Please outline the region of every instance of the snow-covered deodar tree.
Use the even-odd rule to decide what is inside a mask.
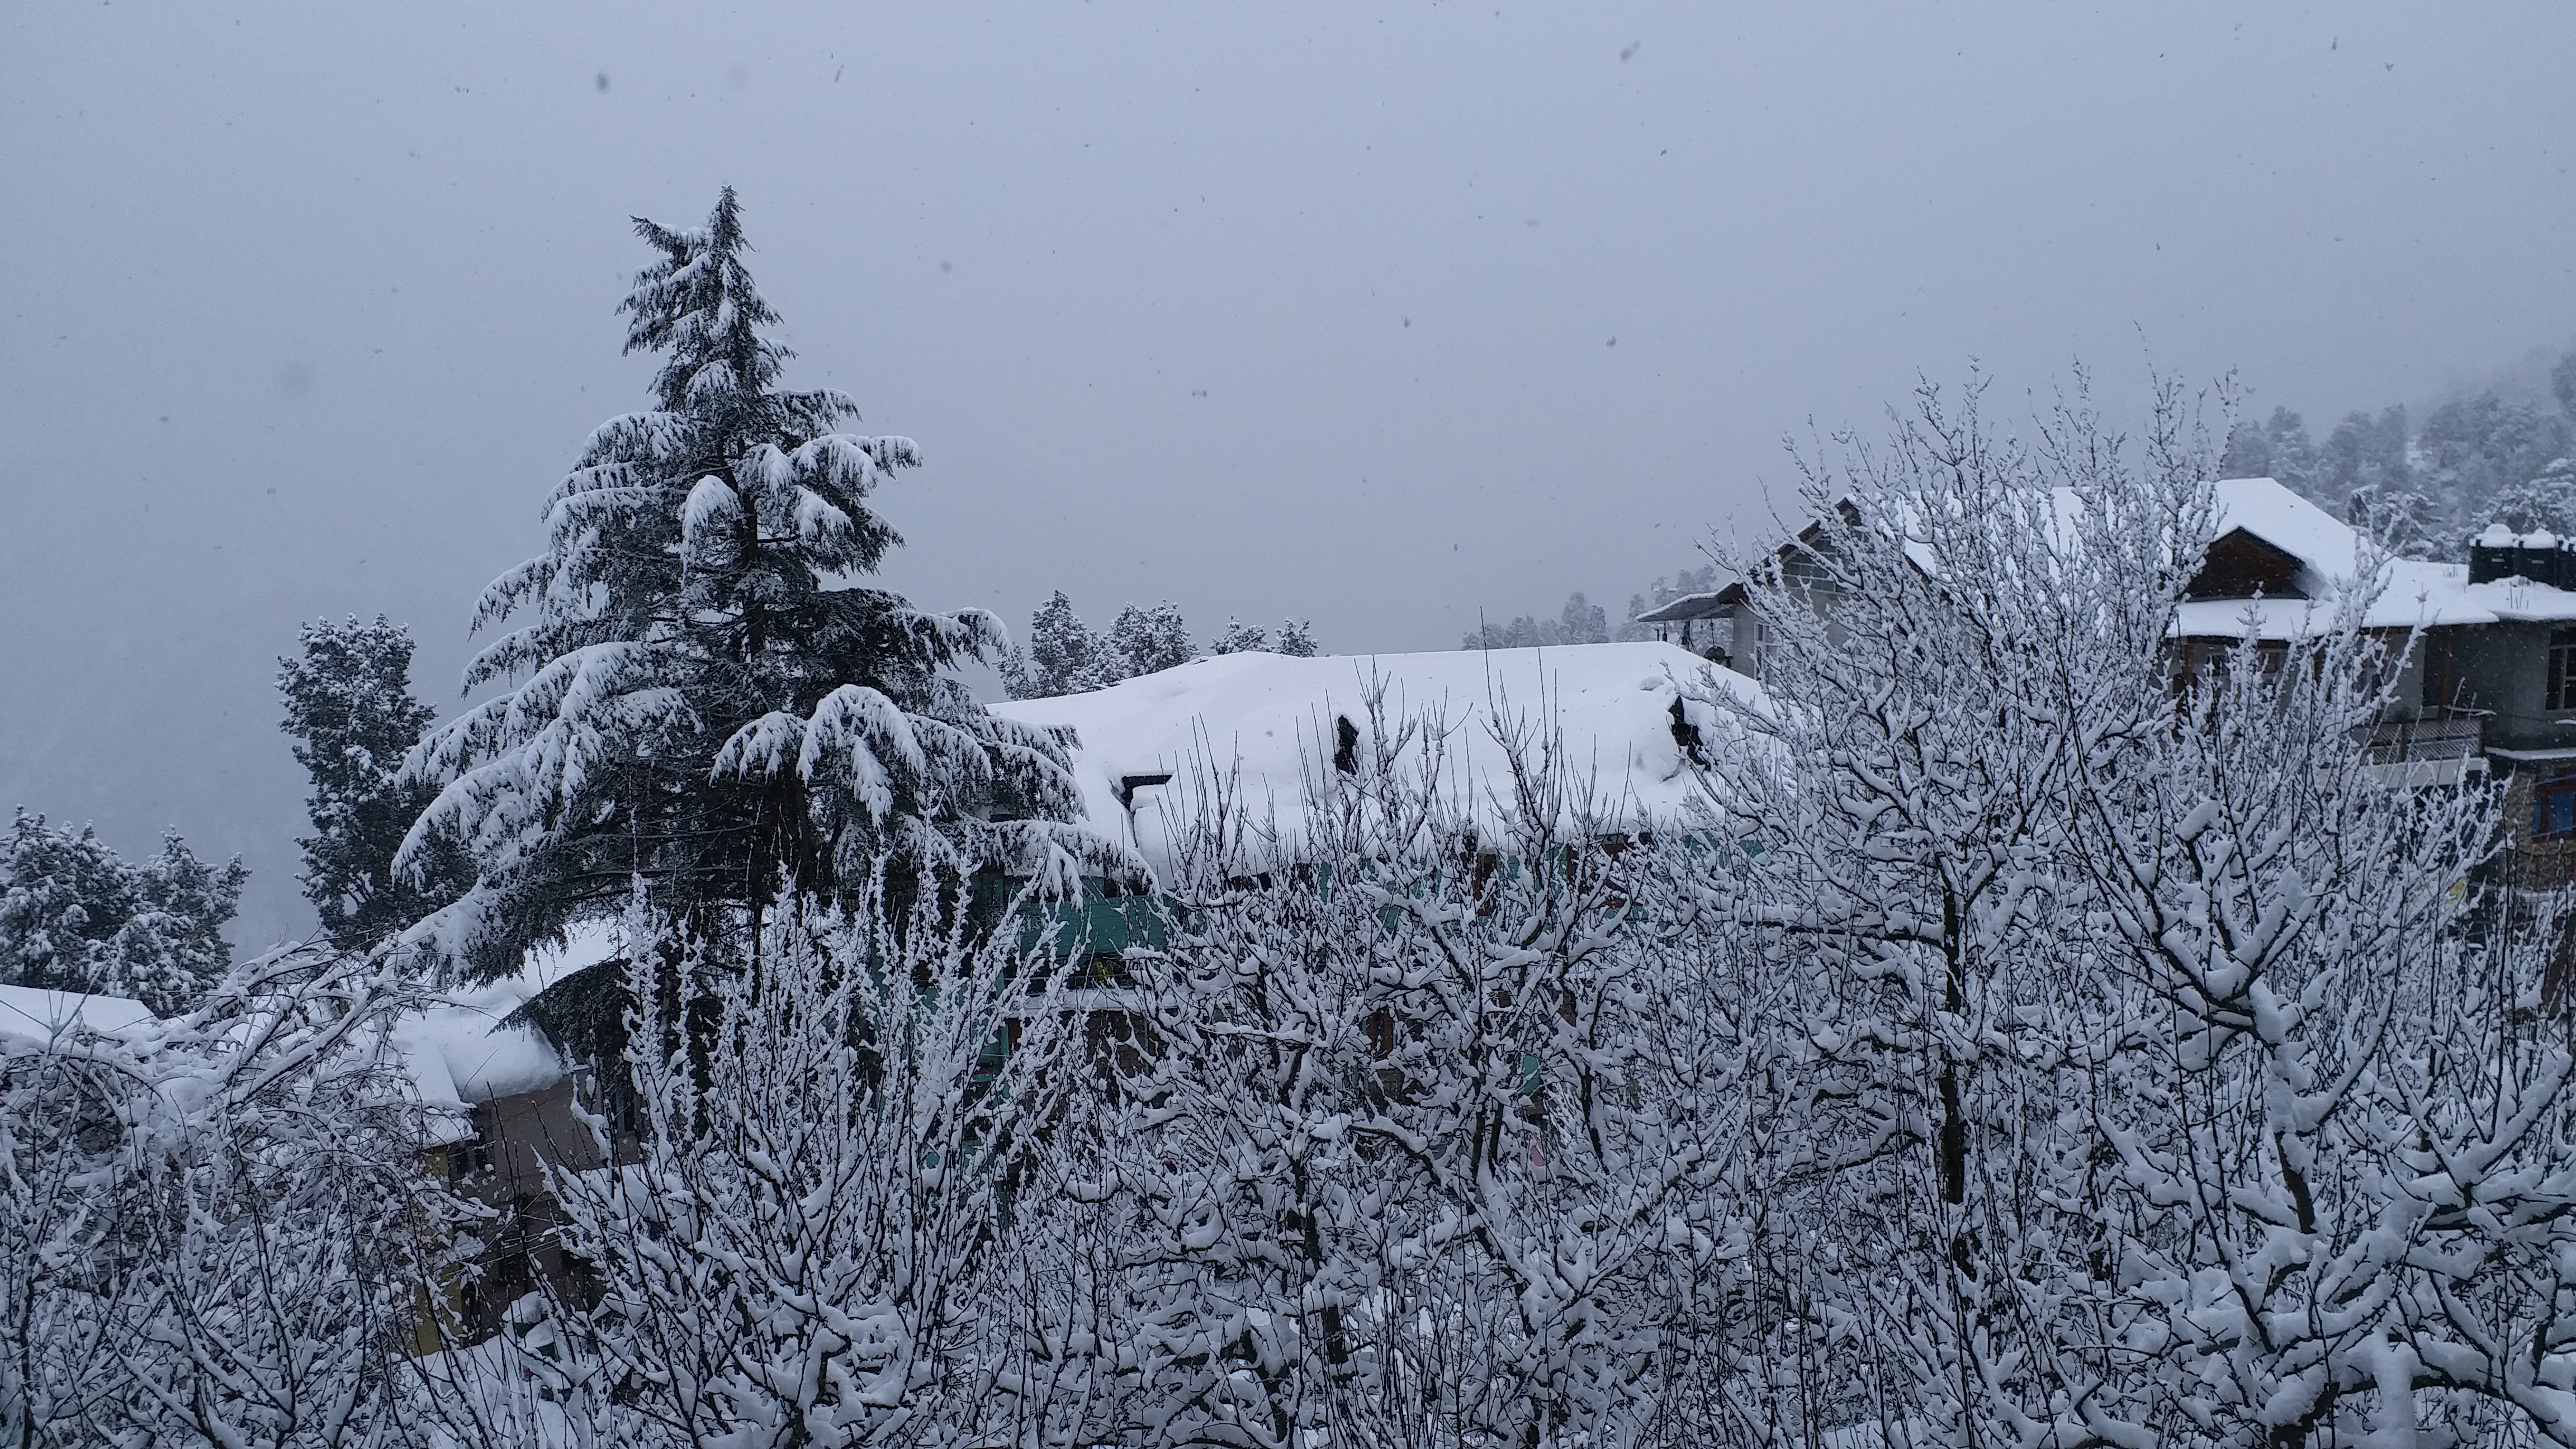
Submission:
[[[381,615],[371,622],[326,620],[302,628],[298,656],[281,659],[278,686],[285,708],[284,728],[312,784],[306,803],[314,834],[301,840],[304,890],[330,939],[345,949],[364,949],[455,899],[471,882],[473,871],[454,841],[442,836],[415,863],[409,878],[394,869],[394,858],[410,827],[437,792],[424,782],[400,779],[402,761],[435,719],[435,712],[409,690],[413,642],[408,630]]]
[[[472,892],[422,932],[485,971],[508,969],[526,946],[582,915],[614,915],[636,877],[702,940],[748,923],[741,907],[774,896],[782,877],[825,897],[890,856],[901,874],[989,867],[1064,886],[1081,870],[1125,870],[1096,838],[1070,825],[1078,804],[1061,746],[1045,734],[990,716],[944,671],[1003,645],[999,622],[981,610],[937,615],[856,580],[873,572],[899,537],[867,504],[874,489],[920,459],[911,440],[842,432],[857,410],[844,393],[779,386],[790,352],[769,334],[779,319],[751,284],[738,203],[728,188],[703,227],[681,230],[638,221],[638,233],[661,254],[625,301],[629,349],[660,353],[651,408],[604,423],[546,505],[547,548],[486,588],[476,626],[510,625],[469,667],[466,683],[518,682],[440,727],[409,755],[407,771],[444,786],[410,831],[400,863],[417,869],[441,836],[462,843],[480,870]]]
[[[1771,744],[1722,768],[1710,819],[1705,909],[1777,988],[1754,1035],[1770,1043],[1739,1185],[1767,1202],[1742,1252],[1766,1288],[1732,1321],[1687,1325],[1742,1370],[1695,1404],[1705,1441],[1930,1444],[2443,1444],[2576,1441],[2576,1344],[2563,1319],[2576,1268],[2576,1165],[2565,1107],[2564,1003],[2543,1003],[2548,912],[2494,910],[2480,866],[2498,834],[2493,794],[2479,785],[2411,789],[2369,766],[2361,742],[2390,707],[2407,639],[2362,631],[2370,569],[2315,602],[2297,638],[2244,638],[2223,665],[2178,676],[2169,634],[2215,520],[2206,449],[2170,391],[2137,449],[2077,404],[2045,420],[2026,448],[1930,392],[1890,443],[1816,464],[1804,499],[1821,522],[1789,556],[1750,569],[1773,711],[1739,721]]]

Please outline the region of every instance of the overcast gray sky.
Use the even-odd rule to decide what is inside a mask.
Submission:
[[[744,195],[760,280],[803,355],[791,379],[853,391],[875,430],[913,435],[929,461],[882,501],[910,541],[888,576],[925,605],[989,605],[1016,623],[1057,586],[1100,623],[1124,600],[1176,599],[1198,627],[1308,615],[1335,652],[1452,646],[1477,614],[1548,610],[1576,587],[1614,605],[1786,483],[1784,431],[1874,419],[1923,372],[1955,379],[1977,358],[2017,394],[2083,359],[2132,396],[2149,363],[2197,379],[2238,367],[2258,400],[2332,414],[2422,398],[2571,339],[2576,281],[2576,10],[2566,6],[1443,5],[920,4],[287,6],[33,2],[13,7],[0,48],[0,339],[0,800],[80,820],[137,854],[167,825],[257,871],[236,940],[259,944],[310,924],[292,880],[303,782],[275,728],[274,663],[307,618],[385,610],[419,633],[422,692],[451,709],[474,592],[539,544],[537,505],[595,422],[643,401],[613,308],[644,255],[625,218],[695,223],[727,181]]]

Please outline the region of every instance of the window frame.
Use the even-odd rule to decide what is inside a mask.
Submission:
[[[2576,629],[2553,630],[2546,645],[2546,664],[2544,684],[2544,708],[2551,711],[2576,710]]]
[[[2576,770],[2563,770],[2535,780],[2532,795],[2531,836],[2535,840],[2560,840],[2576,838]]]

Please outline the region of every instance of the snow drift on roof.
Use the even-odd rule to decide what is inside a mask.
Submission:
[[[153,1023],[158,1019],[138,1000],[0,984],[0,1037],[15,1037],[25,1040],[46,1041],[66,1031],[83,1030],[104,1034],[117,1034],[135,1026]]]
[[[564,1078],[566,1066],[538,1032],[524,1026],[504,1021],[547,986],[569,974],[617,955],[621,938],[618,922],[578,923],[565,942],[533,951],[523,971],[493,983],[447,991],[428,1010],[399,1019],[389,1033],[391,1047],[399,1053],[423,1103],[453,1110],[550,1086]]]
[[[1275,827],[1280,851],[1294,855],[1314,782],[1330,775],[1340,721],[1349,720],[1364,758],[1375,743],[1369,699],[1380,690],[1389,730],[1408,718],[1437,724],[1448,744],[1440,787],[1454,810],[1485,828],[1496,827],[1513,792],[1495,730],[1553,729],[1576,779],[1589,783],[1611,829],[1641,829],[1678,819],[1697,785],[1673,726],[1683,681],[1759,705],[1759,685],[1670,644],[1647,642],[1518,649],[1305,658],[1250,652],[1208,658],[1083,694],[992,705],[1002,717],[1072,731],[1074,761],[1092,826],[1133,847],[1158,870],[1168,869],[1176,823],[1198,818],[1220,789],[1235,793],[1251,820]],[[1723,733],[1715,708],[1687,699],[1684,718],[1712,743]]]

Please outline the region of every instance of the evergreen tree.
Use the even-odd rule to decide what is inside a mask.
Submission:
[[[2576,459],[2560,458],[2550,463],[2537,477],[2506,489],[2497,498],[2484,519],[2485,524],[2502,524],[2518,535],[2544,531],[2566,538],[2576,534]]]
[[[1554,620],[1542,622],[1525,613],[1501,624],[1486,622],[1463,637],[1461,648],[1467,650],[1542,647],[1557,642],[1553,636],[1559,627]]]
[[[2219,465],[2220,475],[2231,478],[2250,478],[2272,476],[2270,437],[2260,423],[2250,419],[2236,421],[2229,430]]]
[[[2552,461],[2570,452],[2567,421],[2534,407],[2508,402],[2492,390],[2442,405],[2427,415],[2415,441],[2430,490],[2443,500],[2454,528],[2483,515],[2505,490],[2539,476]]]
[[[394,858],[411,825],[437,794],[433,786],[399,778],[401,761],[435,719],[435,711],[410,692],[409,673],[414,644],[407,630],[380,615],[373,621],[322,622],[302,629],[300,656],[282,660],[278,682],[294,756],[312,778],[307,808],[315,832],[302,840],[304,890],[331,941],[345,949],[362,949],[456,899],[473,883],[473,866],[455,842],[442,836],[429,843],[421,872],[396,873]]]
[[[1674,600],[1688,595],[1715,591],[1720,585],[1720,570],[1712,563],[1693,568],[1685,568],[1669,579],[1659,575],[1645,591],[1631,595],[1624,620],[1610,633],[1613,639],[1621,641],[1644,641],[1654,637],[1653,627],[1636,622],[1639,616]]]
[[[1313,634],[1311,622],[1306,620],[1285,620],[1281,625],[1275,652],[1287,657],[1315,657],[1321,652]]]
[[[1569,596],[1560,613],[1559,624],[1561,641],[1568,644],[1607,643],[1610,638],[1606,613],[1602,607],[1589,603],[1581,590]]]
[[[2317,448],[2311,441],[2299,414],[2277,406],[2265,421],[2243,420],[2231,428],[2219,470],[2224,477],[2270,477],[2303,494],[2312,494],[2317,487],[2320,462]]]
[[[857,584],[900,539],[866,501],[894,472],[920,461],[912,440],[840,432],[857,410],[844,393],[779,387],[789,350],[768,334],[779,319],[751,282],[738,202],[728,187],[704,227],[681,231],[638,219],[637,233],[661,254],[627,296],[628,350],[660,354],[651,408],[602,424],[547,503],[547,548],[485,589],[476,626],[518,621],[470,665],[466,683],[519,682],[434,731],[407,759],[407,775],[443,787],[406,838],[397,866],[422,872],[441,837],[465,844],[480,871],[472,891],[437,919],[436,941],[482,974],[513,969],[525,948],[577,918],[616,912],[639,876],[693,933],[733,939],[783,878],[826,897],[883,854],[909,879],[990,867],[1069,889],[1084,870],[1129,873],[1137,866],[1079,824],[1079,798],[1063,746],[1045,733],[990,716],[947,670],[1004,646],[999,622],[980,610],[929,614],[892,592]]]
[[[1165,601],[1148,609],[1131,603],[1125,606],[1109,628],[1108,641],[1126,678],[1155,673],[1190,661],[1197,656],[1178,606]]]
[[[2411,431],[2405,408],[2389,407],[2375,418],[2360,410],[2347,415],[2329,435],[2320,453],[2314,495],[2328,502],[2346,500],[2365,488],[2381,494],[2414,489],[2415,481],[2410,454]]]
[[[190,1007],[232,964],[221,927],[233,917],[248,872],[238,859],[212,869],[192,854],[175,831],[166,835],[158,859],[128,863],[100,841],[91,827],[72,833],[22,809],[15,811],[9,836],[0,846],[0,978],[19,985],[132,998],[164,1016]]]
[[[2347,501],[2348,518],[2354,527],[2373,537],[2381,546],[2398,555],[2415,558],[2444,558],[2452,549],[2448,521],[2439,505],[2422,493],[2406,487],[2367,485],[2355,490]]]
[[[1101,688],[1123,676],[1110,644],[1080,619],[1066,594],[1060,589],[1032,615],[1027,649],[1014,648],[1003,658],[1002,671],[1012,697],[1025,699],[1058,696]]]
[[[1605,609],[1589,603],[1582,591],[1576,591],[1567,598],[1557,618],[1544,620],[1521,614],[1504,624],[1484,623],[1464,636],[1461,647],[1468,650],[1539,647],[1610,642],[1611,636]]]
[[[1229,619],[1226,628],[1210,646],[1209,653],[1215,655],[1243,652],[1267,652],[1289,657],[1313,657],[1320,652],[1313,637],[1311,622],[1299,620],[1287,620],[1282,622],[1275,644],[1268,629]]]
[[[1210,645],[1210,654],[1217,655],[1244,652],[1271,652],[1268,630],[1259,626],[1244,625],[1239,619],[1230,618],[1225,628]]]

